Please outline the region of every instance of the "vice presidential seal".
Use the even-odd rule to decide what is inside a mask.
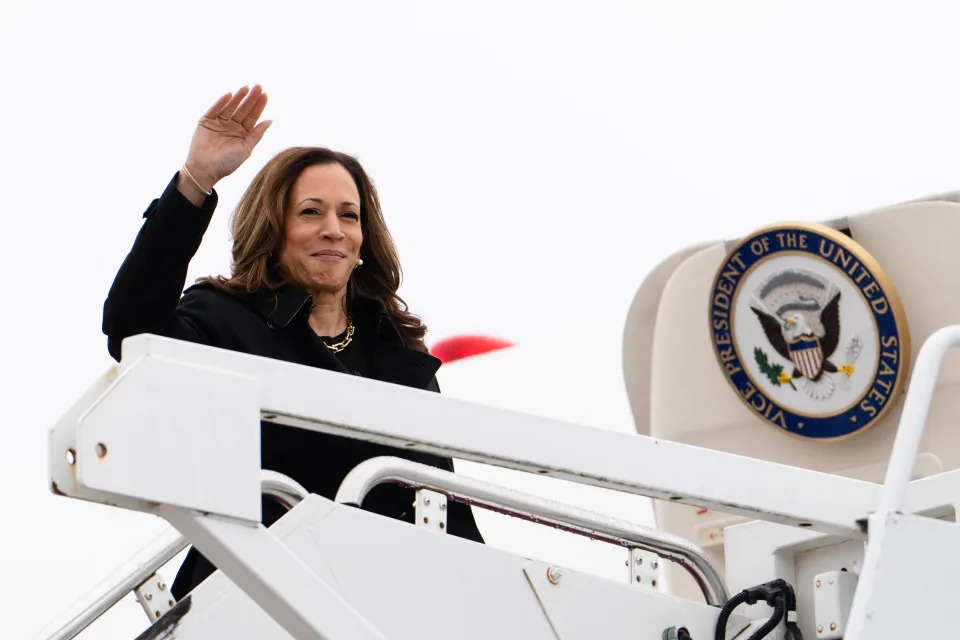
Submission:
[[[907,324],[897,293],[876,262],[859,244],[836,230],[817,224],[788,224],[761,229],[735,246],[717,272],[710,297],[710,330],[715,351],[724,374],[743,401],[764,420],[795,435],[818,439],[828,439],[851,435],[875,423],[897,401],[906,376],[910,342]]]

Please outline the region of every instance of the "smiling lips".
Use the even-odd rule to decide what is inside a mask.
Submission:
[[[334,250],[321,250],[311,254],[311,256],[325,261],[338,262],[346,257],[344,253]]]

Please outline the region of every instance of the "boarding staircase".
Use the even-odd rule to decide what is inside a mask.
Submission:
[[[58,495],[156,514],[175,529],[155,541],[36,638],[64,640],[75,637],[124,594],[136,592],[152,624],[140,638],[189,640],[216,637],[274,639],[435,638],[616,639],[808,637],[881,640],[955,635],[952,604],[960,594],[960,527],[953,520],[960,491],[960,470],[912,481],[911,477],[942,358],[960,344],[960,325],[933,332],[917,357],[884,483],[879,484],[644,436],[615,433],[469,403],[426,392],[145,334],[124,341],[122,360],[98,379],[50,432],[50,484]],[[290,480],[259,469],[260,420],[488,464],[742,516],[751,521],[726,531],[726,573],[722,575],[702,549],[681,537],[396,458],[369,459],[350,472],[334,501],[308,494]],[[446,501],[455,500],[581,534],[623,548],[630,579],[619,583],[446,535]],[[221,569],[176,603],[156,570],[189,542]],[[388,481],[416,489],[416,527],[356,509],[371,488]],[[669,595],[652,584],[657,563],[672,563],[694,578],[700,593],[692,599]],[[292,509],[269,529],[260,524],[261,493],[277,498]],[[177,446],[156,448],[158,431]]]

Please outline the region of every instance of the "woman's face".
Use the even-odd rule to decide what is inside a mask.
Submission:
[[[360,196],[352,176],[339,164],[312,165],[302,172],[293,185],[284,219],[284,233],[279,260],[288,270],[293,279],[312,294],[319,292],[337,292],[346,287],[348,280],[358,261],[363,237],[360,221]]]

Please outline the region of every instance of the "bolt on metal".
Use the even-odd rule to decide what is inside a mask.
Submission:
[[[562,577],[562,570],[558,568],[554,567],[550,567],[547,571],[547,575],[548,579],[552,584],[557,585]]]

